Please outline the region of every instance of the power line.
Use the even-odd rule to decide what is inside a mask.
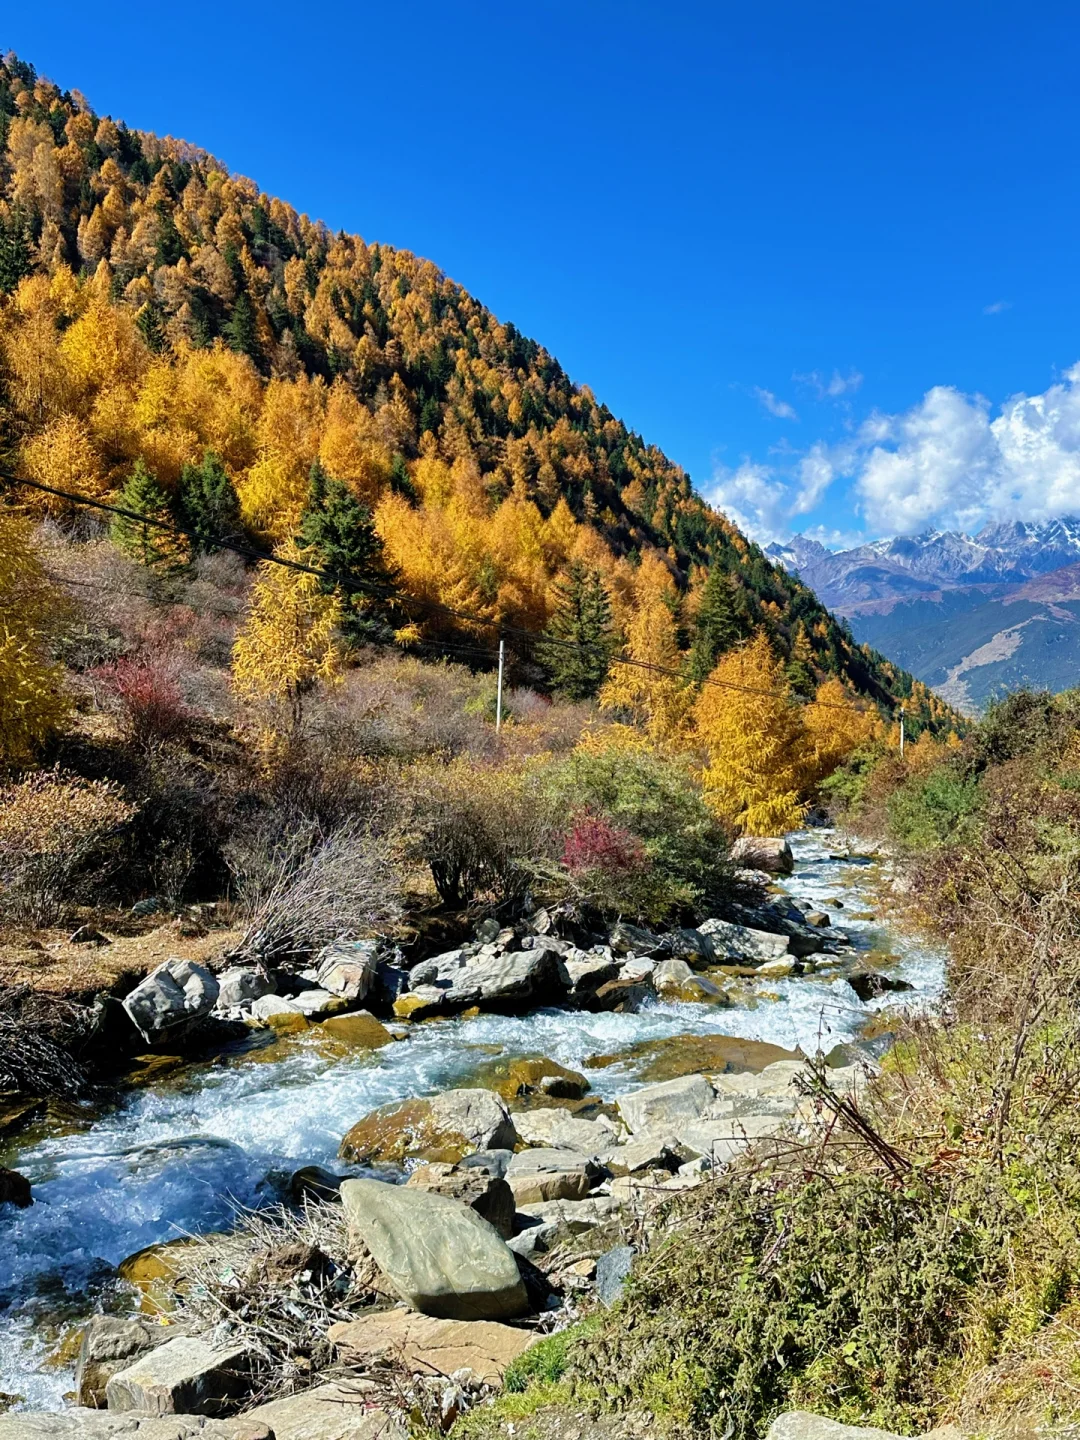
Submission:
[[[207,545],[205,538],[192,529],[175,522],[161,520],[94,498],[0,471],[0,478],[11,487],[28,487],[56,497],[194,541],[208,549],[227,550],[260,563],[274,564],[308,574],[348,591],[391,602],[404,608],[413,605],[471,624],[494,630],[501,636],[517,635],[530,643],[540,641],[545,645],[585,653],[595,653],[600,647],[537,634],[524,628],[371,582],[362,582],[329,569],[286,558],[227,537],[216,537]],[[667,676],[685,682],[688,677],[680,670],[650,662],[624,657],[609,657],[609,663]],[[709,677],[695,683],[768,698],[786,698],[787,692],[755,687]],[[821,707],[849,711],[852,707],[843,704],[815,700],[810,702]]]

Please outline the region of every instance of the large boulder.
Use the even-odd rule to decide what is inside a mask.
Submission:
[[[620,956],[636,955],[648,957],[657,957],[663,954],[665,949],[665,941],[654,933],[642,927],[620,920],[612,927],[609,937],[610,946],[615,955]]]
[[[128,1365],[132,1357],[153,1348],[168,1338],[165,1329],[139,1320],[96,1314],[88,1323],[82,1333],[77,1361],[74,1387],[77,1404],[94,1408],[103,1408],[106,1404],[106,1387],[109,1380]]]
[[[377,951],[379,942],[375,940],[337,941],[322,951],[317,964],[316,979],[319,986],[355,1005],[365,1001],[376,982],[378,967]]]
[[[663,999],[671,1001],[691,1001],[729,1007],[732,1002],[726,993],[711,979],[694,973],[687,961],[674,958],[663,961],[656,965],[652,979],[657,994]]]
[[[341,1187],[342,1202],[350,1229],[360,1238],[385,1278],[409,1305],[422,1313],[446,1319],[472,1320],[509,1318],[524,1313],[528,1300],[515,1257],[495,1230],[468,1207],[455,1200],[418,1189],[370,1180],[347,1180]]]
[[[737,866],[766,872],[772,875],[790,875],[794,868],[794,858],[789,844],[784,837],[763,837],[743,836],[734,842],[731,852],[732,862]]]
[[[571,951],[564,959],[564,966],[571,984],[570,999],[578,1002],[589,999],[604,984],[616,978],[619,972],[619,964],[607,946],[603,950]]]
[[[572,985],[561,956],[554,949],[534,947],[526,951],[497,954],[475,960],[460,971],[445,996],[448,1009],[461,1009],[474,1007],[515,1010],[564,1001]]]
[[[635,1136],[647,1133],[670,1135],[683,1123],[702,1119],[707,1116],[716,1098],[714,1087],[703,1075],[690,1075],[657,1084],[642,1087],[617,1099],[616,1103],[620,1114],[629,1129]]]
[[[194,962],[173,957],[157,967],[123,1001],[124,1008],[132,1022],[149,1044],[176,1035],[210,1013],[218,999],[219,991],[218,981],[208,969]]]
[[[200,1337],[179,1336],[141,1356],[109,1379],[106,1388],[107,1409],[114,1412],[144,1412],[156,1415],[220,1415],[243,1396],[251,1382],[252,1353],[243,1345],[216,1347]]]
[[[394,1038],[384,1025],[369,1013],[362,1011],[331,1016],[320,1023],[320,1032],[351,1048],[366,1049],[376,1049],[392,1043]]]
[[[717,964],[754,964],[789,956],[788,936],[714,918],[705,921],[698,927],[699,933],[707,937],[710,942]]]
[[[507,1368],[537,1339],[532,1331],[490,1321],[458,1321],[441,1319],[395,1310],[332,1325],[327,1336],[345,1363],[369,1368],[382,1362],[400,1362],[419,1375],[448,1376],[462,1369],[470,1370],[477,1380],[489,1385],[499,1385]]]
[[[545,1148],[570,1150],[589,1156],[598,1156],[618,1142],[620,1130],[605,1114],[592,1119],[575,1116],[564,1110],[553,1107],[517,1113],[514,1118],[518,1135],[527,1145]]]
[[[586,1198],[602,1176],[602,1168],[592,1157],[567,1150],[526,1149],[513,1156],[507,1170],[506,1179],[519,1210],[532,1204],[560,1200],[576,1201]]]
[[[252,1414],[232,1419],[211,1419],[198,1415],[175,1415],[165,1416],[118,1414],[80,1407],[57,1413],[28,1413],[0,1414],[0,1440],[133,1440],[231,1440],[318,1440],[299,1433],[279,1435]],[[364,1440],[374,1440],[381,1432],[354,1432]],[[400,1440],[404,1438],[388,1434],[385,1440]],[[349,1431],[346,1440],[353,1440],[353,1432]]]
[[[352,1163],[400,1163],[411,1157],[452,1163],[475,1151],[515,1147],[519,1139],[505,1102],[493,1091],[482,1089],[452,1089],[429,1099],[413,1099],[381,1106],[353,1126],[344,1137],[338,1154]]]
[[[372,1402],[371,1387],[365,1381],[351,1378],[341,1384],[329,1383],[255,1407],[243,1418],[254,1423],[260,1423],[273,1433],[274,1440],[408,1440],[409,1427],[401,1417]]]
[[[20,1172],[0,1166],[0,1205],[9,1203],[19,1208],[29,1207],[33,1203],[30,1182]]]
[[[232,967],[220,973],[217,978],[219,990],[215,1008],[221,1012],[249,1006],[256,1000],[274,991],[273,982],[262,972],[254,968]]]

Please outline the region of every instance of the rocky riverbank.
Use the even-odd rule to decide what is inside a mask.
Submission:
[[[126,1118],[140,1148],[125,1200],[141,1208],[155,1196],[160,1218],[90,1234],[108,1197],[125,1197],[117,1184],[73,1185],[79,1164],[63,1136],[29,1146],[26,1167],[36,1197],[67,1211],[62,1226],[36,1225],[33,1206],[5,1228],[14,1241],[14,1291],[49,1271],[31,1252],[46,1236],[73,1249],[76,1232],[142,1288],[147,1318],[109,1323],[141,1326],[137,1349],[113,1355],[103,1332],[83,1341],[84,1360],[113,1368],[105,1386],[76,1377],[80,1398],[141,1411],[163,1385],[174,1376],[172,1410],[203,1392],[184,1367],[204,1364],[249,1378],[196,1412],[222,1420],[271,1384],[308,1385],[315,1374],[348,1384],[379,1385],[384,1405],[402,1383],[400,1352],[415,1357],[406,1388],[420,1382],[442,1419],[483,1397],[524,1346],[597,1304],[611,1303],[663,1203],[748,1148],[778,1144],[808,1119],[813,1079],[802,1053],[829,1052],[828,1083],[845,1093],[860,1088],[873,1067],[872,1048],[851,1050],[866,1003],[876,1009],[887,987],[928,989],[924,958],[887,967],[868,959],[880,938],[866,918],[863,867],[831,856],[827,835],[797,846],[807,858],[785,889],[750,899],[742,912],[661,936],[622,925],[603,935],[584,933],[573,918],[541,913],[515,929],[484,927],[470,942],[406,969],[372,945],[333,946],[314,967],[288,976],[232,967],[217,975],[159,969],[123,1002],[125,1020],[162,1051],[209,1023],[235,1026],[250,1038],[209,1066],[181,1068],[145,1088]],[[169,1222],[204,1231],[230,1228],[227,1193],[248,1205],[306,1196],[313,1233],[276,1235],[272,1226],[227,1242],[175,1244],[124,1260],[133,1239],[167,1235]],[[242,1308],[250,1274],[266,1294],[272,1270],[285,1303],[320,1320],[276,1353]],[[250,1142],[251,1099],[279,1154],[314,1162],[274,1173]],[[57,1272],[71,1297],[102,1284],[75,1261]],[[474,1342],[488,1346],[451,1370],[430,1357]],[[216,1315],[190,1302],[190,1274],[180,1257],[201,1267],[198,1289],[217,1306]],[[107,1281],[97,1303],[123,1311],[128,1284]],[[26,1363],[47,1346],[25,1330],[10,1334]],[[69,1138],[118,1136],[120,1128],[92,1118]],[[281,1140],[297,1129],[299,1106],[309,1127],[281,1152]],[[348,1097],[387,1093],[384,1103],[363,1108]],[[187,1136],[164,1117],[186,1106]],[[221,1197],[192,1211],[182,1193]],[[168,1330],[157,1323],[162,1307],[179,1302]],[[804,1047],[763,1044],[769,1030]],[[168,1352],[182,1314],[185,1348]],[[846,908],[852,924],[825,924]],[[433,1399],[432,1368],[443,1387]],[[332,1142],[310,1145],[313,1130]]]

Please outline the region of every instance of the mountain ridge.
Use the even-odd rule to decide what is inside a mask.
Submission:
[[[857,640],[890,654],[964,713],[976,713],[998,695],[1027,684],[1056,691],[1073,687],[1080,672],[1080,517],[1067,516],[1041,523],[1017,521],[988,523],[975,535],[930,529],[914,536],[883,539],[834,553],[804,535],[764,547],[766,555],[805,580],[831,609],[847,617]]]

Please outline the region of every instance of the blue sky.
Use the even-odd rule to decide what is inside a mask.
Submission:
[[[764,538],[805,529],[833,542],[1015,515],[1036,519],[1080,509],[1080,291],[1076,123],[1080,14],[1067,4],[932,3],[576,4],[351,4],[230,6],[193,0],[178,8],[116,0],[106,9],[61,3],[10,8],[0,21],[0,43],[129,125],[187,137],[313,217],[428,256],[499,314],[542,342],[626,422],[685,466],[699,488]]]

